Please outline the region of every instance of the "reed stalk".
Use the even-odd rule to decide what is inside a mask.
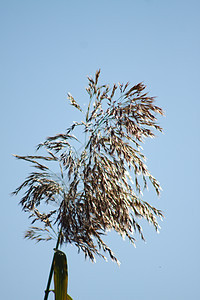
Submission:
[[[53,269],[54,259],[54,255],[53,258],[49,274],[47,285],[45,292],[44,300],[47,300],[48,298],[48,294],[49,296],[51,282],[53,274]],[[60,230],[58,237],[56,245],[55,250],[59,250],[58,249],[60,242],[61,232]]]

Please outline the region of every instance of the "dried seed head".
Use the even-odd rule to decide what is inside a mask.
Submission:
[[[40,221],[44,228],[33,227],[26,233],[26,237],[30,239],[42,240],[42,231],[47,235],[46,240],[51,239],[50,232],[61,231],[61,243],[72,243],[94,262],[96,254],[103,257],[101,250],[108,253],[112,260],[118,262],[112,251],[102,240],[102,236],[112,229],[119,233],[123,238],[127,237],[134,245],[136,232],[145,240],[139,222],[140,218],[146,219],[158,230],[159,226],[156,217],[163,217],[162,212],[141,199],[143,188],[147,188],[149,180],[159,196],[161,188],[159,182],[150,174],[145,163],[145,157],[141,152],[141,142],[148,137],[154,137],[154,130],[163,131],[157,123],[156,114],[164,115],[162,109],[154,105],[155,99],[144,93],[145,87],[143,83],[132,86],[128,89],[129,83],[125,85],[119,83],[119,90],[115,84],[110,90],[108,85],[97,86],[100,70],[95,73],[95,79],[88,77],[89,82],[86,90],[90,97],[85,119],[80,122],[76,122],[63,133],[47,138],[45,142],[38,145],[37,150],[42,148],[48,152],[47,156],[16,156],[16,158],[32,163],[36,171],[32,172],[20,186],[15,190],[14,194],[18,194],[21,190],[25,189],[25,193],[20,202],[23,210],[28,212],[34,223]],[[85,137],[82,142],[82,147],[76,148],[77,139],[73,133],[77,129],[81,129]],[[73,106],[81,111],[83,111],[70,93],[68,98]],[[59,165],[60,174],[53,172],[49,166],[53,163]]]

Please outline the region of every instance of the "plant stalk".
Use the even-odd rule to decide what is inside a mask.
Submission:
[[[51,266],[48,280],[47,285],[45,292],[44,300],[47,300],[48,298],[48,294],[49,296],[51,282],[53,274],[54,260],[54,255],[53,258]],[[58,237],[55,249],[56,250],[58,249],[60,242],[61,235],[61,231],[60,230]]]

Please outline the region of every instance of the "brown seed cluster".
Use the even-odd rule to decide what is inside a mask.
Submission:
[[[61,243],[72,243],[85,253],[93,261],[96,254],[104,257],[101,251],[107,252],[114,261],[118,262],[112,251],[104,242],[101,237],[113,229],[123,237],[127,237],[134,244],[135,240],[134,235],[137,230],[143,240],[142,229],[138,222],[139,218],[144,218],[158,230],[157,217],[162,217],[162,212],[146,202],[142,200],[142,189],[146,188],[149,180],[159,195],[161,189],[157,180],[150,174],[145,163],[145,158],[141,151],[141,144],[146,137],[154,137],[154,130],[163,131],[157,123],[156,114],[164,115],[162,109],[154,105],[155,99],[148,96],[142,83],[129,87],[129,83],[125,84],[114,84],[111,88],[107,85],[98,85],[100,70],[97,70],[94,80],[88,76],[88,86],[86,90],[89,95],[89,104],[85,112],[69,93],[68,98],[71,104],[85,115],[82,122],[76,122],[62,134],[58,134],[47,138],[45,142],[38,145],[37,149],[44,148],[47,152],[47,156],[16,156],[17,158],[31,162],[36,170],[30,174],[24,182],[16,190],[13,194],[17,194],[24,188],[25,192],[20,202],[24,211],[29,212],[33,222],[40,221],[45,227],[31,227],[26,234],[27,238],[39,240],[43,240],[42,229],[47,233],[47,239],[51,239],[51,231],[61,233]],[[76,130],[83,132],[85,137],[81,150],[77,150],[77,139],[74,134]],[[50,168],[51,163],[58,164],[60,170],[59,175]]]

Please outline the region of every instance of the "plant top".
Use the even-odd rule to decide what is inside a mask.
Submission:
[[[96,254],[105,258],[101,251],[109,253],[111,259],[118,262],[113,252],[105,243],[102,238],[109,230],[115,230],[123,237],[127,237],[134,245],[135,241],[134,235],[137,231],[144,240],[139,220],[141,218],[146,219],[158,230],[157,217],[162,217],[162,212],[142,199],[142,189],[147,188],[148,180],[153,186],[158,196],[161,189],[157,180],[150,174],[145,163],[145,157],[141,151],[141,144],[145,138],[154,137],[154,130],[163,131],[157,123],[157,114],[163,115],[163,110],[154,104],[156,98],[148,96],[142,83],[132,86],[127,83],[110,86],[97,84],[101,70],[97,70],[94,78],[88,77],[88,86],[86,90],[89,96],[89,103],[85,112],[72,96],[68,93],[68,98],[72,106],[83,113],[83,120],[79,122],[74,122],[65,132],[49,137],[42,143],[37,146],[37,150],[45,149],[46,155],[22,156],[14,155],[19,159],[26,160],[33,164],[35,169],[15,191],[14,194],[18,194],[21,190],[25,190],[20,202],[22,208],[32,219],[32,226],[36,221],[42,223],[40,227],[33,226],[27,231],[25,236],[30,239],[43,240],[51,239],[54,234],[60,234],[60,244],[67,243],[72,243],[85,253],[93,261]],[[83,142],[78,139],[75,134],[77,132],[85,137]],[[52,171],[56,168],[50,166],[57,163],[59,174]]]

